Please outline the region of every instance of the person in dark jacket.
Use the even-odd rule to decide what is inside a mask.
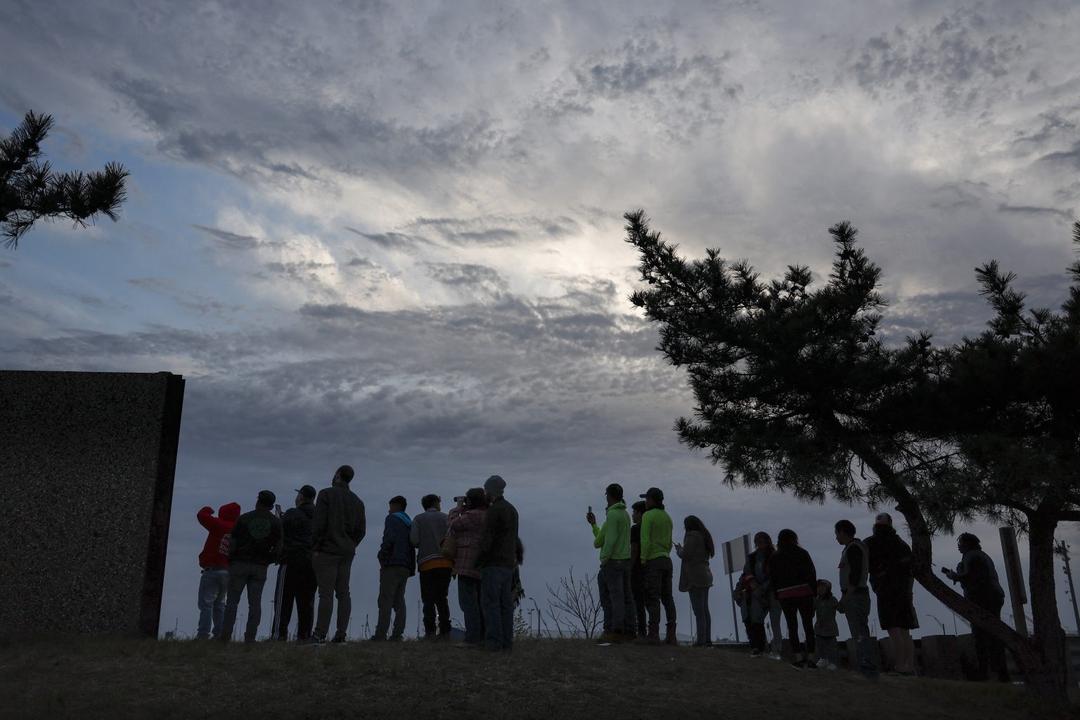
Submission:
[[[965,597],[1000,619],[1005,597],[992,559],[982,550],[980,540],[972,533],[962,533],[958,538],[958,548],[962,558],[955,571],[944,568],[943,573],[955,583],[960,582]],[[984,681],[988,678],[988,669],[993,669],[1000,682],[1009,682],[1010,677],[1007,669],[1004,644],[973,623],[972,630],[978,664],[977,673],[972,679]]]
[[[644,575],[641,560],[641,523],[643,515],[647,508],[645,501],[639,501],[632,504],[632,525],[630,533],[631,561],[631,589],[634,600],[636,615],[636,635],[641,638],[645,637],[647,633],[647,618],[644,589]]]
[[[325,640],[333,613],[335,595],[337,600],[337,623],[333,642],[345,642],[351,611],[350,576],[356,549],[366,535],[366,519],[364,502],[349,489],[355,472],[350,465],[343,465],[334,473],[331,486],[320,491],[316,499],[312,533],[312,563],[317,579],[319,598],[318,611],[315,629],[309,641],[318,644]]]
[[[815,637],[813,628],[814,598],[817,592],[817,575],[815,566],[808,552],[799,546],[797,534],[793,530],[784,529],[779,532],[776,551],[769,560],[769,574],[787,624],[793,658],[792,665],[798,668],[807,667],[808,654],[813,654],[815,646]],[[799,621],[801,617],[805,640],[805,648],[799,637]]]
[[[484,482],[484,489],[489,501],[489,505],[481,538],[477,565],[481,571],[481,599],[485,630],[485,647],[491,651],[511,651],[513,642],[514,578],[518,563],[518,549],[520,545],[518,534],[518,514],[515,507],[504,498],[506,483],[499,475],[493,475]]]
[[[389,501],[388,514],[384,523],[384,532],[378,555],[380,574],[378,601],[378,621],[372,641],[385,641],[390,628],[391,612],[394,616],[393,630],[389,640],[402,641],[407,619],[405,597],[407,580],[415,573],[415,552],[410,538],[413,521],[406,513],[407,501],[403,496],[396,496]]]
[[[417,549],[417,563],[420,582],[425,638],[448,638],[451,630],[451,623],[448,599],[449,586],[451,581],[453,561],[443,557],[442,544],[448,529],[448,516],[441,511],[441,499],[438,495],[430,494],[423,497],[421,501],[424,512],[414,517],[410,535],[411,544]]]
[[[198,608],[200,613],[196,639],[219,638],[221,633],[228,590],[229,536],[241,512],[241,506],[234,502],[220,506],[216,519],[212,507],[206,505],[197,512],[197,521],[209,532],[198,560],[202,570],[198,591]]]
[[[769,561],[775,550],[770,534],[764,532],[757,532],[754,537],[755,550],[748,555],[740,581],[747,592],[746,600],[748,633],[751,647],[751,657],[759,657],[764,653],[766,644],[765,617],[769,617],[773,637],[769,657],[777,660],[781,659],[781,609],[775,595],[773,584],[769,575]]]
[[[869,620],[871,604],[868,585],[869,567],[869,554],[864,542],[857,537],[855,525],[846,519],[837,522],[834,527],[836,540],[843,548],[839,565],[839,585],[841,592],[837,611],[845,615],[851,637],[856,645],[856,658],[849,658],[849,665],[870,679],[876,679],[879,675],[874,655],[875,639],[870,635]]]
[[[282,560],[284,564],[284,577],[278,627],[279,640],[287,640],[294,602],[297,610],[297,641],[305,641],[310,638],[314,622],[314,599],[317,588],[317,581],[312,562],[312,528],[315,511],[314,501],[317,495],[316,490],[310,485],[304,485],[296,491],[295,506],[287,511],[282,518],[284,545]]]
[[[681,560],[679,590],[689,594],[696,625],[695,647],[711,647],[711,614],[709,608],[709,589],[713,584],[713,578],[709,564],[709,559],[715,556],[715,546],[712,536],[699,518],[692,515],[684,519],[685,536],[682,544],[675,544],[676,553]]]
[[[879,513],[876,518],[872,536],[865,541],[869,555],[869,582],[876,595],[880,627],[888,632],[894,652],[894,672],[906,676],[915,676],[915,650],[910,631],[919,627],[913,601],[912,549],[894,530],[891,516],[887,513]]]
[[[271,512],[276,500],[274,493],[264,489],[258,493],[256,509],[240,516],[231,532],[229,566],[229,590],[220,639],[224,642],[230,641],[235,621],[240,598],[246,588],[248,599],[248,614],[244,640],[248,643],[255,642],[261,618],[261,597],[265,583],[268,565],[279,561],[282,542],[281,521]]]

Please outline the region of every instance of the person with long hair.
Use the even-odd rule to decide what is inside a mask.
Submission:
[[[675,544],[676,553],[682,560],[679,584],[679,591],[689,593],[690,601],[696,624],[696,635],[694,647],[708,647],[712,645],[711,634],[711,616],[708,603],[709,588],[713,585],[713,578],[709,565],[709,559],[715,556],[715,547],[713,539],[707,528],[698,517],[692,515],[685,518],[684,523],[685,536],[682,544]]]
[[[813,603],[817,590],[817,578],[816,569],[808,552],[799,546],[797,534],[793,530],[785,529],[778,534],[777,550],[770,559],[770,574],[787,626],[792,652],[792,665],[798,668],[807,667],[808,654],[815,650],[813,624],[814,607]],[[799,624],[801,618],[806,647],[799,637]]]
[[[771,536],[765,532],[758,532],[754,536],[755,549],[747,557],[740,582],[747,592],[747,629],[751,647],[751,657],[759,657],[764,653],[766,644],[765,617],[769,617],[772,630],[773,639],[769,657],[777,660],[781,659],[780,651],[781,645],[780,617],[781,613],[769,573],[769,561],[775,550]]]

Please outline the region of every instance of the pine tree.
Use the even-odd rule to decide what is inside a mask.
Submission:
[[[41,145],[54,125],[53,116],[36,114],[31,110],[8,138],[0,139],[0,228],[6,247],[15,248],[21,238],[39,219],[64,217],[81,226],[100,213],[115,221],[117,211],[126,198],[125,186],[128,173],[120,164],[109,162],[102,171],[84,172],[55,172],[48,161],[40,161]]]

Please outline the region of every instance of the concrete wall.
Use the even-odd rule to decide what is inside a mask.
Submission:
[[[184,385],[183,378],[173,374],[42,372],[0,371],[0,495],[4,499],[0,538],[0,634],[55,632],[112,633],[157,635]]]

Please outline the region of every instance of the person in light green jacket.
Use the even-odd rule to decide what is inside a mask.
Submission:
[[[652,644],[659,644],[660,609],[662,604],[667,620],[665,642],[673,645],[677,644],[676,627],[676,609],[672,591],[673,567],[670,555],[672,547],[672,521],[664,508],[664,495],[661,489],[653,487],[640,497],[645,498],[647,509],[641,522],[641,560],[644,571],[644,584],[648,617],[648,634],[646,641]]]
[[[597,526],[595,517],[590,508],[586,518],[592,528],[594,539],[594,546],[600,550],[600,568],[597,579],[604,621],[600,642],[618,642],[633,638],[635,614],[630,575],[630,520],[624,500],[624,491],[621,485],[614,483],[606,487],[605,498],[607,506],[605,520],[602,526]]]

